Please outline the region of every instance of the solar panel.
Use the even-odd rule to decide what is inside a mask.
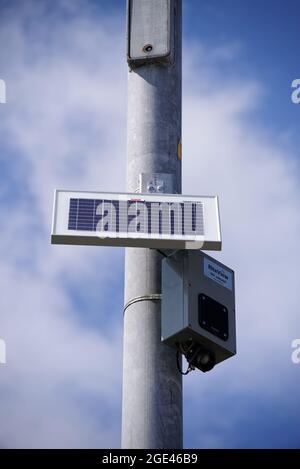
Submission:
[[[157,247],[186,249],[221,249],[221,240],[217,197],[199,197],[168,194],[127,194],[56,191],[55,196],[52,238],[52,244],[80,244],[148,247],[159,248]]]

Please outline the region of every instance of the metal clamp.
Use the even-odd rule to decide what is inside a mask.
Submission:
[[[126,309],[133,304],[138,302],[145,301],[160,301],[162,298],[162,294],[149,294],[151,295],[147,295],[136,297],[127,302],[124,307],[123,313],[125,313]]]

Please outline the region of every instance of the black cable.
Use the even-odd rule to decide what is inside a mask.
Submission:
[[[168,258],[168,256],[160,250],[158,249],[156,249],[160,254],[166,258]]]
[[[185,372],[182,371],[182,368],[181,368],[179,359],[180,353],[178,350],[176,353],[177,367],[179,372],[183,375],[187,375],[191,370],[190,364],[189,366]]]

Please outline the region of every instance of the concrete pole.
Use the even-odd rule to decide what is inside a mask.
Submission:
[[[127,306],[124,315],[123,395],[122,422],[122,449],[182,448],[183,431],[182,400],[182,378],[176,367],[176,352],[161,342],[161,303],[159,299],[148,298],[161,293],[161,255],[155,250],[129,247],[126,251],[125,268],[125,304],[135,299],[139,300]],[[149,64],[129,70],[128,83],[128,115],[127,188],[128,192],[136,192],[140,173],[164,173],[173,174],[175,183],[174,192],[181,193],[181,156],[179,148],[181,140],[181,111],[182,95],[181,91],[182,71],[181,53],[182,47],[182,9],[181,0],[172,0],[173,4],[172,13],[175,25],[175,61],[169,65]]]

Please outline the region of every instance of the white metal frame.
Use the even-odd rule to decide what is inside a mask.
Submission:
[[[70,191],[56,190],[54,197],[54,204],[51,240],[52,244],[96,245],[111,246],[136,247],[175,249],[190,249],[221,250],[221,235],[218,200],[217,196],[192,196],[172,194],[152,194],[130,193],[103,193],[84,191]],[[160,234],[132,233],[105,232],[78,230],[68,230],[69,206],[70,198],[91,199],[123,200],[134,200],[154,202],[202,202],[204,213],[204,235],[182,235],[176,234],[172,235]]]

